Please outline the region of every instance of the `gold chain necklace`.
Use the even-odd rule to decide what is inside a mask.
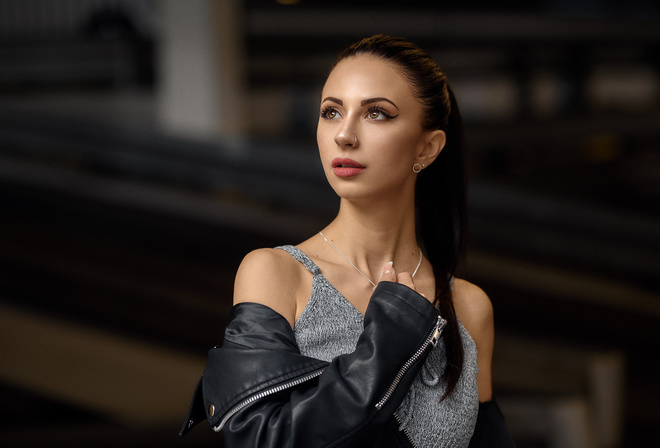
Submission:
[[[376,284],[366,275],[361,271],[345,256],[325,237],[321,231],[319,231],[319,235],[345,260],[372,285],[374,290],[376,288]],[[419,261],[412,275],[413,280],[418,270],[421,265],[422,261],[422,253],[421,248],[418,248],[420,253]]]

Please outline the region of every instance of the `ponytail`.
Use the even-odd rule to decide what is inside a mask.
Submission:
[[[435,161],[418,175],[416,191],[418,234],[428,259],[433,267],[436,287],[434,303],[448,323],[442,335],[446,350],[448,363],[444,375],[447,385],[443,399],[452,393],[461,374],[464,357],[463,346],[452,296],[453,284],[452,280],[464,255],[464,239],[466,231],[466,180],[463,156],[464,140],[461,117],[452,90],[448,87],[451,110],[448,117],[446,130],[447,138],[445,146]]]

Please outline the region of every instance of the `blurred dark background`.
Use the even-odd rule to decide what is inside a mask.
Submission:
[[[176,437],[209,347],[220,343],[231,300],[233,275],[243,255],[254,248],[303,241],[333,217],[338,203],[317,162],[315,136],[319,91],[337,52],[355,40],[379,32],[404,36],[428,49],[448,74],[463,112],[469,147],[471,240],[463,275],[488,291],[496,310],[495,390],[519,448],[616,447],[657,447],[660,392],[655,360],[660,344],[660,6],[655,0],[574,2],[565,0],[440,2],[335,2],[251,0],[1,0],[0,11],[0,445],[9,447],[222,446],[222,438],[203,424],[183,440]]]

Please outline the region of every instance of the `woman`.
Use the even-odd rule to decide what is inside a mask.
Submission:
[[[256,250],[245,257],[236,275],[234,302],[223,346],[212,350],[182,434],[205,417],[216,430],[223,429],[227,447],[405,446],[432,447],[512,446],[497,405],[492,401],[491,362],[493,347],[493,319],[491,302],[481,289],[454,276],[462,248],[465,208],[460,116],[445,76],[425,52],[403,39],[377,35],[350,46],[339,56],[323,88],[317,137],[321,160],[329,183],[341,199],[337,217],[322,231],[298,245]]]

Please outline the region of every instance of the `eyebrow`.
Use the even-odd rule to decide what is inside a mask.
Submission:
[[[336,103],[340,105],[343,105],[343,101],[339,99],[332,97],[326,97],[326,98],[322,100],[322,103],[326,101],[331,101]]]
[[[383,101],[387,102],[391,104],[398,109],[400,109],[392,101],[386,98],[382,97],[378,97],[376,98],[366,99],[361,102],[361,105],[364,105],[376,102]]]
[[[376,102],[383,101],[387,102],[391,104],[398,109],[399,109],[397,105],[390,100],[386,98],[382,97],[378,97],[376,98],[372,98],[361,101],[362,106]],[[343,101],[337,98],[333,97],[325,97],[322,102],[329,101],[335,102],[336,103],[340,105],[343,105]]]

